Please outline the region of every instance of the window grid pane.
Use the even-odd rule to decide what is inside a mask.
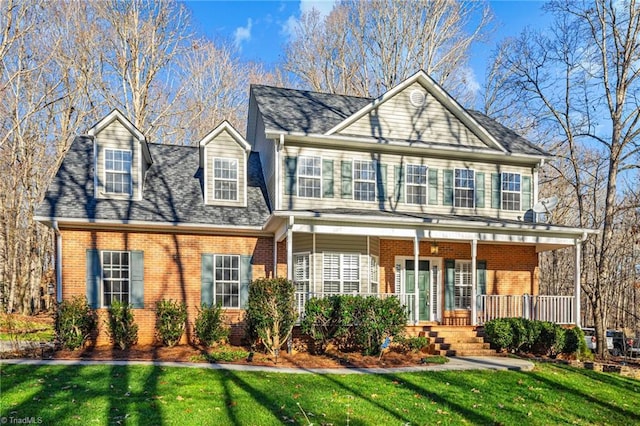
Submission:
[[[473,208],[475,205],[475,196],[474,192],[475,180],[475,174],[473,170],[465,169],[455,169],[455,182],[454,203],[455,207],[468,207]]]
[[[238,161],[234,159],[215,158],[213,170],[214,176],[214,200],[222,200],[237,201],[238,193]]]
[[[362,201],[375,201],[375,182],[376,184],[375,167],[374,162],[370,161],[353,161],[354,199]]]
[[[472,289],[471,262],[461,261],[456,261],[455,268],[455,288],[454,299],[455,309],[469,309],[471,305],[471,301],[472,297],[471,292]]]
[[[129,252],[104,251],[102,254],[102,270],[103,292],[103,306],[109,307],[113,301],[119,301],[123,303],[129,303],[130,271]]]
[[[214,270],[214,292],[215,302],[225,308],[239,308],[239,293],[240,285],[239,256],[227,255],[215,255]]]
[[[502,202],[502,209],[507,210],[515,210],[517,211],[521,209],[520,201],[521,199],[521,175],[517,173],[508,173],[506,172],[501,174]]]
[[[321,161],[321,157],[299,157],[298,162],[298,196],[310,198],[321,198],[321,178],[322,174]]]
[[[126,150],[106,149],[105,152],[105,189],[107,193],[130,194],[131,192],[131,152]]]
[[[427,203],[427,167],[422,165],[413,165],[409,164],[407,167],[407,176],[406,180],[407,186],[407,203],[423,205]]]

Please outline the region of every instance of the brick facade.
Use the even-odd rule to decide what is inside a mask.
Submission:
[[[495,295],[519,295],[526,294],[537,295],[539,291],[538,270],[538,255],[534,246],[520,245],[486,244],[477,244],[477,261],[486,261],[487,277],[486,294]],[[391,293],[395,292],[395,256],[413,257],[414,252],[413,240],[394,240],[382,239],[380,243],[380,275],[383,291]],[[471,260],[471,243],[438,242],[438,254],[431,254],[432,243],[428,241],[421,241],[419,246],[420,256],[425,257],[460,260]],[[463,311],[443,311],[443,320],[444,324],[459,325],[470,324],[470,311]]]
[[[86,295],[86,253],[87,249],[110,250],[139,250],[144,252],[144,309],[134,309],[135,320],[139,327],[138,336],[140,344],[152,344],[155,340],[155,303],[163,298],[184,301],[188,308],[188,326],[183,340],[185,344],[193,335],[193,326],[201,300],[201,255],[209,254],[252,255],[252,278],[269,277],[273,276],[273,238],[269,237],[196,235],[184,235],[168,233],[67,230],[61,230],[62,240],[62,261],[63,299]],[[227,322],[232,325],[232,340],[238,343],[243,333],[241,323],[243,312],[237,309],[228,309],[227,314]],[[106,309],[99,309],[99,332],[97,338],[97,345],[110,344],[105,323]]]

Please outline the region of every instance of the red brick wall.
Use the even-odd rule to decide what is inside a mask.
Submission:
[[[138,335],[140,344],[154,344],[155,324],[155,302],[164,298],[184,301],[188,307],[188,327],[183,339],[184,343],[193,336],[193,325],[201,299],[201,254],[214,254],[253,255],[252,278],[273,277],[273,237],[216,236],[210,235],[181,235],[168,233],[122,232],[74,230],[62,230],[62,249],[63,299],[86,295],[86,249],[113,250],[140,250],[144,252],[144,309],[134,309],[135,320],[139,327]],[[232,328],[232,337],[237,343],[242,333],[242,312],[238,310],[227,310],[227,319]],[[104,321],[106,311],[102,309],[99,313],[100,317],[97,344],[109,344]]]
[[[477,244],[477,259],[487,261],[487,294],[538,294],[539,290],[538,281],[538,256],[534,246],[489,244]],[[395,256],[413,256],[413,240],[398,240],[380,239],[380,279],[385,292],[394,292],[395,280]],[[432,243],[427,241],[421,241],[419,246],[420,256],[431,257],[438,257],[444,259],[471,260],[471,243],[438,242],[438,255],[431,255],[431,248]],[[455,320],[454,323],[467,323],[469,314],[464,312],[444,312],[443,318],[465,317],[461,320]]]

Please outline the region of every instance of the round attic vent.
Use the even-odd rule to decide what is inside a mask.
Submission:
[[[410,101],[412,105],[416,107],[420,107],[424,106],[426,98],[426,94],[424,91],[416,89],[416,90],[411,91],[410,96]]]

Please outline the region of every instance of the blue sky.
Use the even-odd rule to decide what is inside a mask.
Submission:
[[[194,20],[200,31],[210,38],[229,40],[235,43],[244,59],[262,62],[270,70],[282,56],[281,48],[289,36],[288,28],[304,11],[316,6],[322,13],[329,13],[334,3],[329,0],[313,1],[189,1],[184,3],[192,10]],[[506,37],[519,35],[526,26],[539,28],[548,23],[550,19],[542,14],[541,8],[544,3],[540,1],[490,1],[494,13],[496,30],[486,43],[478,46],[471,52],[470,63],[478,83],[483,83],[487,61],[498,42]]]

